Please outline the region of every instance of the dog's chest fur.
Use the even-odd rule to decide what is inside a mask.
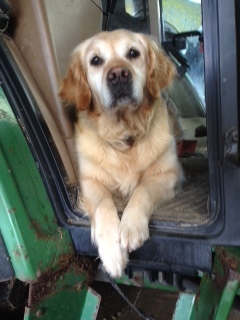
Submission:
[[[157,163],[158,169],[161,170],[161,159],[164,155],[165,147],[169,149],[169,141],[173,146],[173,154],[174,152],[174,140],[170,131],[168,120],[168,116],[165,105],[161,103],[160,105],[155,105],[149,110],[131,115],[127,114],[101,115],[97,118],[90,118],[86,111],[80,114],[79,120],[76,126],[76,145],[79,157],[80,182],[86,176],[90,176],[104,183],[107,188],[114,194],[119,195],[127,200],[136,186],[149,169],[150,170]]]

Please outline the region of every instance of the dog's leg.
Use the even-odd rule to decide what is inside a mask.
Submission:
[[[177,173],[173,171],[171,171],[164,173],[160,173],[154,176],[142,180],[139,185],[135,188],[127,206],[124,210],[120,225],[120,231],[121,247],[129,251],[133,251],[142,245],[144,241],[149,238],[149,231],[148,226],[149,220],[155,208],[162,203],[174,197],[175,191],[174,192],[175,186],[179,178]]]
[[[116,208],[113,202],[111,193],[99,182],[96,180],[88,178],[90,179],[82,179],[81,184],[84,206],[91,220],[91,233],[92,241],[97,245],[100,258],[106,271],[113,277],[117,277],[121,276],[128,260],[127,250],[122,248],[120,245],[119,230],[119,226],[120,222]]]

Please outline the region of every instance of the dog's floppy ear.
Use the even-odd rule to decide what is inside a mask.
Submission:
[[[70,104],[74,104],[79,110],[84,110],[88,108],[90,104],[91,100],[91,92],[88,84],[86,75],[80,62],[80,58],[78,56],[74,56],[67,71],[67,73],[60,85],[59,95],[62,100]]]
[[[173,79],[176,74],[176,69],[174,65],[162,49],[160,49],[156,42],[152,39],[148,37],[148,68],[147,81],[146,86],[147,84],[147,89],[151,97],[155,99],[159,98],[160,90],[168,86],[172,83]]]

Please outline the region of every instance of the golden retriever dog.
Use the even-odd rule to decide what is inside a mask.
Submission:
[[[78,112],[78,118],[75,128],[76,149],[79,168],[79,179],[81,191],[81,206],[90,218],[92,241],[97,245],[100,258],[106,271],[113,277],[120,277],[128,261],[128,252],[137,249],[149,238],[148,222],[155,208],[159,205],[173,198],[177,184],[181,180],[182,172],[177,156],[172,117],[169,116],[165,100],[160,92],[165,88],[171,85],[175,72],[175,68],[171,61],[150,37],[124,30],[116,30],[109,32],[102,32],[83,42],[74,50],[67,73],[60,86],[60,98],[69,104],[74,104]],[[118,212],[122,212],[121,220]]]

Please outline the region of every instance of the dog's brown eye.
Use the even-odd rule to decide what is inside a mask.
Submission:
[[[128,54],[128,58],[130,59],[139,57],[140,56],[140,52],[139,51],[134,49],[130,49]]]
[[[95,56],[91,59],[90,64],[96,66],[97,66],[102,64],[103,62],[103,61],[100,57],[96,56]]]

